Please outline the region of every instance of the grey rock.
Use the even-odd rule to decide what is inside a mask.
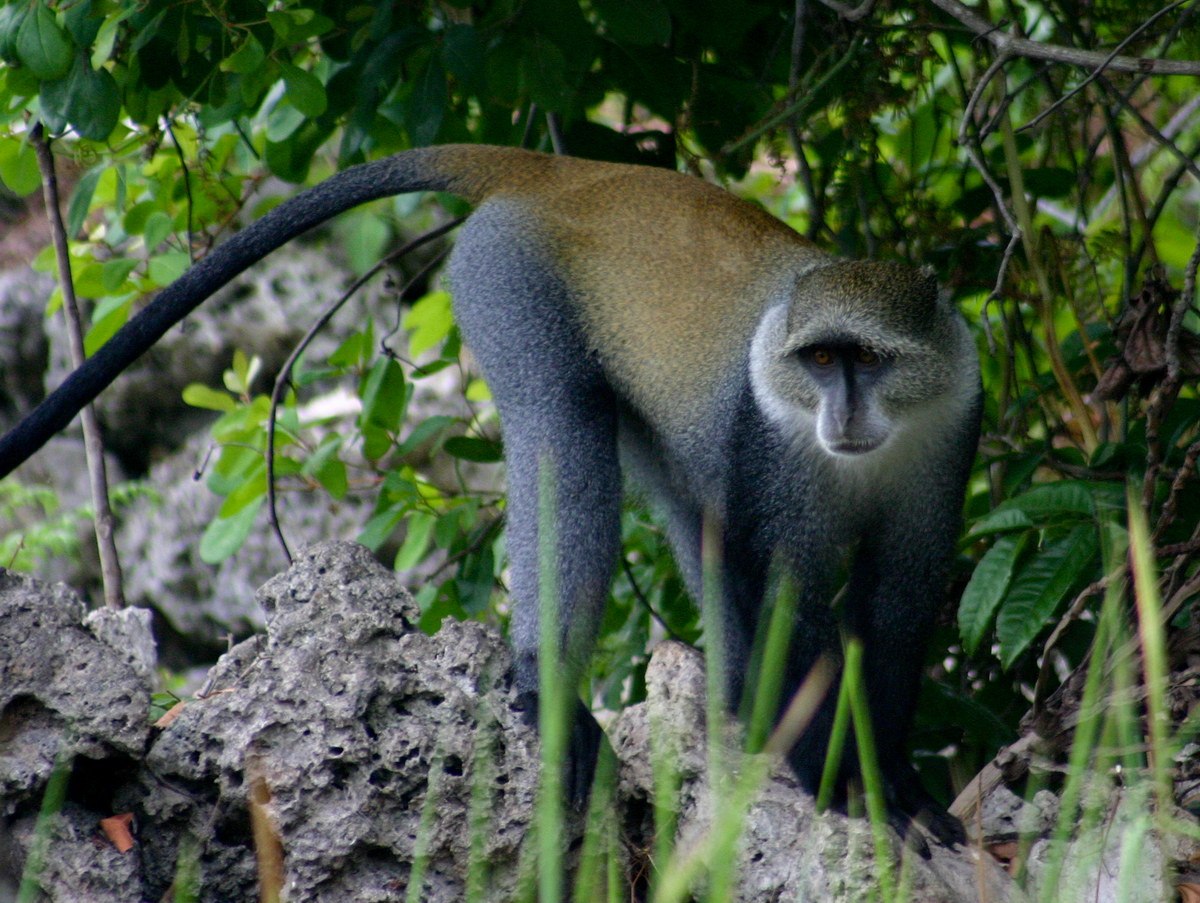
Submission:
[[[49,354],[44,328],[44,311],[55,282],[44,274],[37,273],[29,268],[0,272],[0,428],[7,429],[44,396],[43,378]]]
[[[124,763],[141,756],[149,735],[149,682],[139,675],[126,656],[101,641],[85,628],[83,604],[62,585],[47,585],[8,573],[0,573],[0,818],[13,814],[21,805],[37,801],[59,755],[102,761],[115,758]]]
[[[123,609],[102,608],[87,613],[84,622],[86,627],[100,640],[119,655],[148,686],[152,686],[156,680],[157,652],[151,628],[151,612],[145,608],[128,607]]]
[[[99,835],[97,813],[68,800],[39,832],[36,827],[37,817],[31,814],[19,819],[11,828],[10,842],[25,856],[37,843],[43,850],[40,884],[43,890],[42,899],[50,903],[142,903],[145,899],[140,889],[141,855],[138,846],[123,854]]]
[[[669,641],[656,647],[647,670],[647,702],[623,710],[610,734],[621,762],[619,804],[621,811],[642,811],[653,790],[651,751],[674,758],[679,784],[675,846],[684,855],[701,854],[710,862],[713,827],[740,818],[741,830],[736,849],[738,868],[733,899],[741,901],[855,901],[876,895],[881,875],[873,854],[873,841],[867,820],[815,812],[814,800],[800,788],[784,762],[737,755],[738,728],[731,723],[721,745],[723,758],[732,769],[715,782],[708,772],[704,732],[705,680],[703,656],[685,645]],[[889,831],[892,879],[899,875],[901,858],[905,859],[910,900],[950,903],[979,898],[997,901],[1013,899],[1011,882],[992,859],[972,849],[947,849],[931,842],[928,861],[905,847]],[[761,769],[762,780],[744,808],[740,802],[742,777]]]
[[[145,763],[155,782],[143,781],[145,818],[165,818],[194,830],[214,820],[216,836],[244,834],[249,787],[261,780],[271,799],[266,809],[285,853],[287,900],[397,900],[411,875],[419,837],[426,857],[423,901],[459,900],[464,893],[474,782],[487,781],[483,793],[490,819],[481,839],[491,887],[501,896],[515,887],[519,847],[531,823],[537,768],[536,738],[516,709],[508,683],[509,652],[496,635],[479,624],[447,622],[437,636],[428,637],[414,627],[419,615],[410,598],[364,548],[331,542],[305,551],[291,570],[262,587],[258,599],[268,614],[268,639],[257,648],[240,644],[218,666],[218,677],[207,698],[189,703],[154,744]],[[216,845],[209,839],[201,860],[205,900],[239,898],[253,894],[253,854],[247,845]],[[204,789],[192,800],[180,788]],[[437,814],[421,825],[427,805]]]
[[[42,876],[49,900],[160,900],[181,870],[198,873],[201,901],[256,899],[258,868],[252,820],[260,819],[259,848],[281,851],[283,897],[295,901],[401,901],[420,872],[419,900],[435,903],[463,900],[471,880],[487,900],[512,900],[528,877],[539,767],[538,740],[513,699],[510,651],[495,631],[478,623],[446,621],[434,637],[415,628],[420,613],[394,576],[359,545],[329,542],[305,550],[287,572],[269,581],[258,593],[267,633],[236,645],[213,667],[204,690],[153,736],[144,755],[146,696],[134,662],[84,631],[79,601],[60,589],[35,586],[38,605],[20,602],[0,609],[0,650],[25,670],[0,670],[0,688],[23,687],[4,708],[5,723],[22,727],[20,746],[0,745],[0,882],[0,893],[13,886],[36,836],[33,825],[54,753],[71,735],[90,736],[78,749],[97,754],[91,768],[73,777],[67,805],[43,832],[56,861]],[[648,701],[622,712],[609,733],[620,764],[615,794],[603,809],[621,843],[615,855],[636,875],[638,851],[653,848],[651,753],[669,756],[678,774],[676,850],[704,852],[713,826],[740,819],[735,900],[852,900],[875,892],[878,878],[868,824],[833,814],[819,815],[782,762],[735,756],[739,728],[728,724],[721,757],[733,767],[718,780],[709,775],[704,731],[705,681],[701,656],[687,647],[664,642],[654,653],[647,675]],[[892,837],[890,855],[908,857],[910,900],[1010,900],[1007,878],[972,851],[932,848],[929,862],[904,852]],[[112,669],[115,676],[73,687],[62,682],[79,661],[58,649],[63,637]],[[95,831],[100,817],[134,812],[137,846],[119,856]],[[560,841],[569,875],[577,863],[582,819],[569,812]],[[743,813],[732,807],[742,776],[758,769],[764,777]],[[112,696],[118,673],[129,698]],[[30,583],[6,578],[20,593]]]

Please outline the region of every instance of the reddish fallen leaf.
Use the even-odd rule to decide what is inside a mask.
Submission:
[[[160,729],[164,729],[170,725],[179,715],[187,703],[187,700],[181,700],[176,703],[159,718],[154,722],[153,727]]]
[[[100,821],[100,826],[106,837],[120,853],[126,853],[134,847],[135,841],[131,831],[133,813],[124,813],[105,818]]]
[[[1181,903],[1200,903],[1200,884],[1192,883],[1182,883],[1176,886],[1180,894]]]

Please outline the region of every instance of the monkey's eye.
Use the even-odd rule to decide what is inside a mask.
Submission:
[[[856,350],[856,361],[861,364],[870,366],[880,363],[880,358],[877,353],[867,348],[861,347]]]
[[[818,366],[823,367],[827,367],[833,365],[835,361],[835,357],[832,351],[826,348],[818,347],[811,352],[812,361]]]

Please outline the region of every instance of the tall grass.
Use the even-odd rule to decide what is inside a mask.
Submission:
[[[41,881],[50,842],[54,819],[60,811],[65,801],[72,768],[73,755],[63,747],[56,758],[44,792],[29,851],[24,865],[15,903],[33,903],[41,899],[42,889]]]

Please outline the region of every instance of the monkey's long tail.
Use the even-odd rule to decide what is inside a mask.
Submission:
[[[234,277],[287,242],[336,215],[368,201],[408,192],[453,190],[461,184],[457,166],[438,166],[453,161],[453,151],[446,147],[414,150],[348,168],[282,204],[220,245],[166,288],[5,436],[0,439],[0,478],[6,476],[68,424],[73,417],[172,327]]]

